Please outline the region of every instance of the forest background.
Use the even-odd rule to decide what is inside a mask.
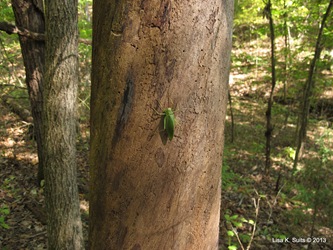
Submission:
[[[235,13],[233,37],[232,65],[230,77],[230,94],[225,133],[226,137],[222,170],[222,201],[220,231],[221,249],[266,249],[268,245],[272,250],[281,239],[285,247],[297,249],[306,246],[316,249],[333,249],[333,165],[332,161],[333,83],[333,16],[328,14],[319,43],[319,58],[315,58],[318,34],[330,1],[289,1],[285,0],[273,1],[270,9],[264,1],[238,0],[235,4]],[[43,187],[36,187],[37,157],[33,136],[29,103],[25,82],[25,74],[18,37],[0,31],[0,75],[1,115],[0,132],[1,136],[0,211],[0,233],[1,249],[11,249],[19,244],[21,249],[43,249],[46,245]],[[77,126],[79,133],[77,140],[81,210],[86,234],[88,213],[88,162],[91,47],[87,42],[79,44],[80,63],[79,108],[78,112],[79,122]],[[313,60],[315,68],[312,91],[308,97],[307,134],[298,163],[294,166],[297,150],[306,86],[309,82],[309,73]],[[81,0],[79,4],[79,22],[80,38],[90,40],[92,35],[91,17],[92,1]],[[0,2],[0,22],[15,23],[10,1],[5,0]],[[274,53],[272,53],[272,26],[274,31]],[[293,236],[295,240],[294,244],[284,243],[287,237],[291,242]],[[309,237],[312,242],[305,242]],[[272,60],[275,64],[272,71]]]

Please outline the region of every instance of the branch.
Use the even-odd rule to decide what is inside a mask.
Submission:
[[[43,33],[39,33],[33,32],[21,27],[16,26],[12,24],[5,22],[0,22],[0,31],[4,31],[8,34],[17,34],[26,37],[30,38],[36,41],[45,41],[45,34]],[[91,45],[91,40],[87,39],[79,38],[79,42],[87,45]]]
[[[237,240],[238,240],[238,244],[239,243],[242,250],[246,250],[245,249],[240,239],[236,228],[234,228],[231,224],[232,230],[236,236]]]
[[[259,206],[261,197],[258,194],[259,198],[257,200],[254,198],[253,198],[255,209],[255,219],[252,232],[250,240],[246,249],[247,250],[249,250],[251,246],[252,242],[254,238],[254,236],[256,229],[258,217],[259,211]]]
[[[16,34],[30,38],[37,41],[44,41],[45,39],[45,35],[41,33],[39,33],[33,32],[21,27],[18,27],[12,24],[5,22],[0,22],[0,30],[4,31],[8,34]]]
[[[91,45],[92,43],[90,39],[79,38],[78,40],[80,44],[81,43],[88,45]]]
[[[1,100],[5,107],[6,107],[21,118],[24,121],[29,123],[33,123],[33,119],[31,115],[30,111],[21,106],[20,104],[16,102],[8,96],[1,96]]]

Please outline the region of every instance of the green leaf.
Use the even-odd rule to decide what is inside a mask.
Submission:
[[[232,250],[237,250],[237,246],[233,245],[227,247],[229,248],[227,249]]]
[[[10,210],[8,206],[6,205],[2,205],[4,206],[0,207],[0,215],[8,215],[10,212]]]
[[[273,234],[273,237],[279,239],[283,239],[287,238],[284,234],[280,234],[276,233],[278,234]]]
[[[4,223],[1,223],[1,226],[5,229],[9,229],[10,228],[8,224]]]
[[[229,218],[232,220],[234,220],[238,218],[238,215],[236,214],[232,216]]]
[[[256,223],[254,221],[250,219],[248,222],[249,224],[254,225]]]
[[[241,222],[248,222],[248,220],[243,217],[242,219],[241,217]]]
[[[4,217],[2,216],[0,216],[0,226],[6,229],[9,229],[9,225],[4,222]]]
[[[234,226],[239,228],[240,227],[244,226],[243,225],[243,223],[241,222],[237,222],[233,221]]]
[[[235,236],[234,232],[230,230],[228,230],[227,233],[228,236],[231,237]]]

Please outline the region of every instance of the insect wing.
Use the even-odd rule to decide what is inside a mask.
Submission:
[[[174,114],[171,108],[169,108],[164,111],[165,115],[164,120],[164,128],[166,131],[168,135],[168,137],[170,141],[172,140],[174,135],[175,119]]]

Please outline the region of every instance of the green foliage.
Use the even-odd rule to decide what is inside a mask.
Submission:
[[[92,46],[87,44],[79,43],[79,53],[80,75],[80,80],[78,98],[79,104],[79,108],[80,122],[88,123],[89,119],[90,107],[90,83],[91,62]],[[92,38],[92,0],[79,0],[78,8],[79,18],[78,23],[80,38],[91,40]]]
[[[277,53],[277,57],[287,56],[284,58],[278,58],[277,71],[277,75],[283,79],[287,73],[289,78],[302,81],[294,81],[295,93],[300,92],[306,79],[308,74],[307,70],[309,63],[313,56],[314,52],[314,47],[322,16],[327,7],[328,1],[319,1],[315,3],[313,1],[289,0],[277,0],[272,2],[272,11],[275,27],[275,31],[276,41],[287,38],[289,42],[288,47],[277,46],[277,52],[281,51],[284,53]],[[234,31],[234,46],[241,48],[248,39],[255,41],[254,46],[259,46],[266,38],[269,34],[269,28],[267,24],[267,20],[262,18],[264,3],[262,0],[238,0],[235,9]],[[260,62],[268,62],[262,58],[262,53],[255,55],[247,52],[243,55],[232,55],[233,66],[242,61],[242,66],[247,68],[242,69],[245,74],[249,71],[248,65],[255,65],[260,67]],[[333,22],[331,19],[325,27],[322,47],[323,46],[329,54],[333,47]],[[329,58],[329,62],[318,64],[320,70],[333,64]],[[288,72],[285,72],[285,68],[281,67],[285,63],[289,64],[287,65]],[[326,81],[322,78],[318,78],[317,81]],[[268,71],[270,70],[270,64],[267,63]],[[293,89],[288,88],[287,91],[293,91]]]
[[[227,147],[229,146],[225,146],[224,151],[223,157],[222,176],[222,190],[225,191],[230,191],[243,193],[250,194],[253,189],[250,178],[245,177],[238,174],[233,171],[228,164],[228,159],[229,159],[235,155],[236,155],[236,152],[232,151]]]
[[[273,238],[278,239],[282,239],[283,240],[287,238],[287,236],[283,234],[279,233],[275,233],[274,235],[273,233]]]
[[[255,223],[253,220],[249,219],[249,220],[236,214],[231,215],[231,211],[227,211],[224,215],[224,219],[225,219],[227,225],[230,229],[227,230],[228,242],[228,249],[237,249],[238,244],[236,242],[237,237],[242,243],[249,243],[251,239],[251,232],[246,232],[246,226],[250,226],[253,227]],[[242,233],[239,233],[238,230],[242,230]]]
[[[296,194],[292,197],[292,201],[296,206],[293,210],[289,212],[289,217],[293,217],[293,223],[295,224],[306,221],[310,221],[310,214],[304,211],[318,211],[318,216],[323,216],[327,218],[324,224],[329,227],[333,227],[333,201],[333,184],[331,180],[333,179],[332,164],[330,160],[333,154],[333,148],[331,144],[332,139],[329,131],[326,131],[316,139],[316,146],[314,150],[319,153],[319,157],[308,161],[304,168],[298,171],[295,176],[297,182],[292,184],[292,188]]]
[[[0,3],[0,21],[13,22],[14,20],[14,16],[10,2],[10,0],[1,0]]]
[[[83,38],[88,39],[86,38],[91,39],[92,37],[92,31],[91,22],[86,20],[80,20],[80,22],[78,24],[79,29],[80,33],[80,37]]]
[[[318,154],[319,152],[321,162],[323,167],[326,167],[326,164],[333,155],[333,145],[332,140],[333,138],[329,130],[326,130],[323,134],[318,137],[316,141],[316,144],[319,148]],[[327,142],[329,143],[326,143]]]
[[[259,143],[254,141],[252,142],[251,151],[254,153],[252,154],[254,158],[255,156],[256,158],[256,153],[260,153],[263,152],[264,148],[265,148],[265,144],[261,143]]]
[[[290,159],[294,160],[295,158],[295,156],[296,152],[294,148],[290,147],[286,147],[284,148],[284,152]]]
[[[256,24],[261,23],[261,21],[259,17],[261,16],[261,13],[264,7],[264,4],[262,0],[256,0],[252,1],[248,0],[239,0],[235,2],[235,18],[234,23],[236,26],[239,25],[243,25],[250,24],[251,26]]]
[[[16,188],[14,184],[13,183],[14,178],[15,180],[15,176],[11,175],[9,177],[4,180],[2,185],[1,188],[4,188],[2,189],[10,191],[14,193],[16,192]]]
[[[78,25],[81,38],[90,39],[92,38],[92,0],[80,0],[78,5],[79,17]]]
[[[0,187],[1,190],[5,190],[5,191],[14,195],[17,191],[15,185],[14,186],[13,181],[15,178],[14,176],[10,176],[6,178],[5,179]],[[0,209],[0,227],[4,228],[5,229],[9,229],[9,225],[5,222],[6,216],[10,214],[10,210],[8,206],[5,204],[1,204]]]
[[[5,217],[10,214],[10,210],[8,206],[4,205],[3,204],[0,208],[0,226],[5,229],[9,229],[9,225],[6,223],[5,222]]]
[[[223,163],[222,172],[222,190],[237,190],[239,185],[240,184],[236,181],[241,178],[240,177],[232,171],[224,159]]]
[[[323,16],[327,8],[329,1],[317,0],[312,1],[292,0],[273,0],[272,5],[272,13],[274,21],[277,83],[275,96],[280,103],[274,103],[272,110],[273,135],[271,147],[272,171],[268,176],[270,188],[275,185],[279,195],[268,193],[267,204],[269,203],[269,221],[280,221],[275,225],[261,226],[256,233],[266,239],[283,239],[290,235],[285,224],[290,223],[291,230],[296,229],[295,235],[304,236],[315,221],[317,229],[322,226],[333,227],[333,174],[332,169],[333,146],[332,129],[323,128],[329,123],[326,117],[332,117],[332,108],[321,105],[321,101],[330,99],[330,90],[333,86],[332,78],[333,62],[333,20],[330,15],[324,28],[324,34],[321,42],[322,52],[320,61],[316,65],[315,82],[311,104],[311,111],[308,122],[309,132],[304,147],[303,158],[297,173],[291,173],[292,162],[295,157],[295,133],[297,126],[298,109],[303,97],[304,85],[307,80],[309,67],[314,55],[316,41]],[[251,180],[244,182],[245,178],[252,179],[252,184],[258,185],[266,191],[265,181],[260,181],[262,163],[261,159],[265,149],[263,120],[266,116],[262,108],[253,109],[253,103],[264,106],[268,98],[271,71],[269,29],[268,20],[261,17],[267,1],[257,0],[237,0],[235,4],[235,13],[232,64],[233,81],[231,83],[231,93],[233,100],[235,123],[235,139],[232,145],[226,145],[224,155],[222,173],[222,186],[224,195],[231,199],[228,208],[235,199],[243,201],[250,196],[248,185]],[[229,249],[236,249],[240,246],[235,240],[236,232],[228,229],[226,236],[229,242]],[[227,213],[229,217],[224,218],[234,227],[239,226],[232,222],[240,218]],[[281,207],[286,208],[283,218],[277,214],[275,210],[281,211]],[[318,118],[322,119],[323,126],[319,125]],[[316,137],[317,130],[322,134]],[[272,195],[277,197],[272,200]],[[302,224],[302,229],[298,223]]]
[[[273,225],[275,224],[269,226],[264,226],[259,229],[258,230],[258,234],[262,235],[260,236],[267,239],[270,241],[272,241],[273,237],[275,239],[279,239],[283,240],[283,239],[287,238],[286,233],[281,232],[281,229],[278,228],[277,225]]]

